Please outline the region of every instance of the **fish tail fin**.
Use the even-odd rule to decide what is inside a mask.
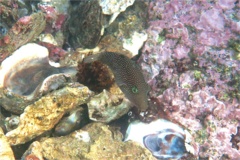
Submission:
[[[93,55],[87,56],[87,57],[83,59],[83,63],[91,63],[95,61],[98,61],[99,59],[99,55],[101,54],[95,54]]]

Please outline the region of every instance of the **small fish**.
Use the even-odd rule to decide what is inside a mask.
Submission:
[[[119,53],[107,52],[103,53],[101,53],[93,55],[91,55],[87,57],[82,61],[85,63],[90,63],[95,61],[99,61],[105,64],[111,69],[113,73],[117,84],[121,90],[130,101],[141,111],[145,111],[148,107],[148,95],[149,87],[145,81],[141,70],[139,66],[133,61],[127,57]]]

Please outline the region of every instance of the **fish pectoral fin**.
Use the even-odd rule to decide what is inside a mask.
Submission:
[[[120,88],[128,89],[128,85],[125,83],[121,81],[118,81],[117,84]]]
[[[123,83],[118,84],[119,83],[117,83],[120,89],[121,89],[123,93],[129,92],[128,91],[129,89],[127,84]]]

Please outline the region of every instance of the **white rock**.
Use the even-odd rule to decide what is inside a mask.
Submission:
[[[117,12],[121,12],[125,11],[127,7],[133,5],[133,4],[135,0],[99,0],[99,4],[102,8],[103,14],[111,15]]]
[[[137,55],[139,50],[142,46],[145,41],[146,41],[148,36],[146,32],[138,33],[139,32],[134,32],[134,33],[131,38],[127,39],[124,39],[123,42],[123,47],[129,51],[133,54],[133,56]]]
[[[80,141],[86,142],[90,142],[91,139],[88,132],[87,131],[83,131],[79,130],[81,131],[76,131],[76,133],[75,138],[76,138]]]
[[[126,10],[126,8],[132,5],[133,5],[133,4],[135,0],[99,0],[99,4],[102,8],[103,15],[104,14],[109,15],[112,15],[110,19],[109,24],[104,27],[106,27],[110,25],[116,18],[120,13]]]

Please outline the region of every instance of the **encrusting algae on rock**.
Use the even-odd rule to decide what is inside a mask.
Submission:
[[[7,143],[7,138],[5,136],[1,127],[0,128],[0,158],[3,160],[15,160],[13,152],[8,142]]]
[[[4,86],[0,86],[0,124],[12,148],[16,159],[29,160],[35,159],[42,160],[47,159],[51,160],[60,159],[79,160],[126,159],[130,160],[163,158],[185,160],[209,159],[214,160],[238,160],[240,156],[239,147],[240,127],[239,88],[240,63],[239,59],[240,3],[235,0],[199,1],[155,0],[151,1],[139,0],[112,0],[103,0],[99,1],[53,0],[32,1],[18,0],[0,0],[0,10],[2,17],[0,21],[0,57],[1,69],[6,58],[27,43],[34,42],[48,48],[49,54],[46,54],[50,61],[57,62],[59,66],[69,66],[74,67],[78,73],[55,75],[56,68],[51,68],[48,64],[38,67],[43,70],[33,70],[33,79],[14,77],[16,81],[11,81],[8,74]],[[126,75],[132,68],[126,67],[122,72],[122,65],[126,62],[111,66],[114,61],[102,62],[84,63],[83,59],[102,55],[109,52],[122,54],[129,58],[133,58],[141,67],[141,72],[151,89],[149,93],[147,88],[135,84],[136,77],[132,78],[137,72]],[[37,92],[37,96],[29,101],[24,101],[33,89],[43,81],[43,91]],[[77,88],[68,86],[77,81],[81,89],[85,88],[89,96],[79,95]],[[75,128],[81,118],[90,117],[90,124]],[[137,92],[144,94],[143,98],[145,105],[139,106],[141,98],[133,99]],[[53,43],[46,41],[39,34],[52,36]],[[26,68],[19,75],[24,77],[26,72],[31,68],[30,63],[26,63]],[[180,127],[174,128],[162,118],[168,119]],[[10,74],[20,68],[10,66]],[[89,111],[81,117],[81,107]],[[49,71],[55,71],[49,78],[42,75],[48,75]],[[191,134],[190,141],[187,137],[186,129]],[[5,148],[0,146],[0,150],[10,148],[8,142]],[[25,81],[23,86],[18,86],[21,81]],[[30,57],[30,52],[26,52],[26,56]],[[33,84],[28,84],[31,80],[35,80]],[[134,112],[138,109],[143,112]],[[140,142],[141,146],[133,141]],[[60,134],[53,133],[58,130]],[[1,133],[1,138],[6,137]],[[127,98],[134,103],[128,102]]]
[[[99,160],[117,160],[115,159],[124,160],[131,160],[135,159],[140,160],[155,160],[151,153],[145,148],[139,145],[135,142],[123,142],[122,139],[123,138],[121,132],[117,128],[101,123],[94,122],[87,125],[81,129],[74,132],[67,136],[57,137],[45,138],[39,141],[34,141],[29,148],[25,153],[22,158],[29,156],[27,155],[35,156],[41,160],[43,156],[46,159],[53,159],[76,160],[92,160],[90,159]]]
[[[0,63],[14,51],[21,46],[32,40],[38,36],[44,29],[46,25],[46,19],[43,13],[39,12],[37,13],[33,13],[32,15],[23,17],[19,19],[2,39],[0,39]]]
[[[127,114],[129,110],[131,107],[131,103],[126,99],[122,93],[118,94],[112,92],[108,92],[108,91],[104,89],[101,93],[93,96],[87,104],[88,106],[89,118],[94,121],[106,123],[108,123],[119,118],[125,114]],[[111,88],[119,89],[116,85],[112,85],[114,86]]]

